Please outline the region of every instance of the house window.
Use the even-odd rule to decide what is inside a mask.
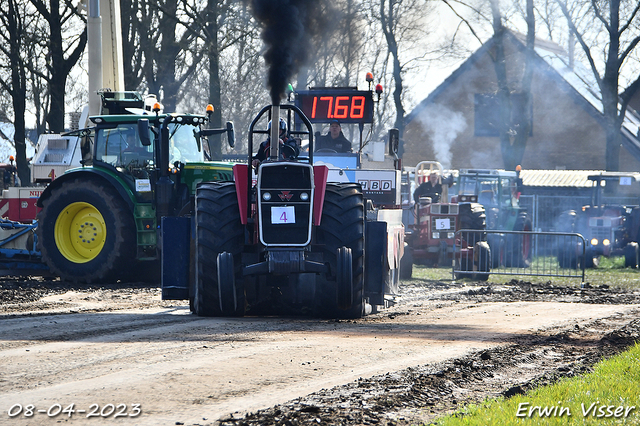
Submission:
[[[495,94],[475,94],[474,99],[475,117],[474,121],[475,125],[474,131],[476,136],[495,137],[499,137],[499,125],[500,113],[498,96]],[[525,108],[524,96],[520,93],[513,93],[511,96],[512,107],[511,116],[511,122],[517,122],[516,117],[520,114],[525,114],[529,122],[529,136],[532,136],[533,122],[531,108],[525,112]]]

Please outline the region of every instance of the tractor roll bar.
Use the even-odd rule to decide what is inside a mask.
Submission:
[[[310,164],[313,164],[314,137],[312,124],[300,108],[294,105],[284,104],[277,106],[282,110],[288,110],[287,123],[289,134],[308,135],[309,141],[309,147],[308,160]],[[248,139],[247,195],[251,193],[252,181],[252,168],[253,146],[253,137],[254,133],[261,134],[269,134],[269,130],[255,130],[255,127],[259,120],[266,114],[268,114],[268,119],[271,120],[271,112],[274,105],[267,105],[260,110],[249,126]],[[290,131],[292,118],[291,111],[298,115],[307,129],[307,131],[298,130],[294,131]],[[250,216],[251,203],[248,203],[248,216]],[[277,122],[274,126],[278,126]]]

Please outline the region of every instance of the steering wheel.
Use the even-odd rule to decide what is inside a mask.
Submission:
[[[319,153],[339,153],[336,150],[327,148],[321,148],[323,149],[318,149],[314,152]]]
[[[284,158],[289,159],[295,159],[296,157],[295,149],[291,146],[284,143],[281,147],[282,153]]]

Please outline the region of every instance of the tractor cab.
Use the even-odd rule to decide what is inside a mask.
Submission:
[[[504,226],[512,227],[515,217],[515,212],[519,211],[520,181],[516,172],[500,170],[462,169],[459,175],[457,201],[462,202],[477,202],[485,207],[487,214],[487,229],[502,229],[500,224],[507,222]]]

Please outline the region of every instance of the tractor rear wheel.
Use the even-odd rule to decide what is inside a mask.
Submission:
[[[568,236],[561,236],[553,240],[553,246],[560,268],[569,269],[576,269],[578,266],[578,256],[577,251],[580,246],[578,246],[578,240],[576,237]],[[555,228],[557,232],[566,233],[576,233],[577,215],[576,210],[569,210],[561,213],[556,221]]]
[[[624,251],[625,263],[625,267],[630,267],[636,269],[638,268],[639,258],[639,247],[637,242],[631,242],[625,246]]]
[[[400,261],[400,279],[407,280],[412,279],[413,265],[413,248],[409,244],[405,243],[404,246],[404,252],[402,257]]]
[[[244,228],[241,222],[234,182],[201,183],[196,190],[195,214],[196,218],[196,269],[194,303],[194,312],[200,316],[243,316],[245,312],[245,296],[242,281],[237,279],[240,272],[241,261],[240,257],[244,246]],[[231,287],[235,290],[235,301],[229,292]],[[219,258],[220,254],[225,252],[229,254]],[[226,280],[221,288],[220,283],[222,279]],[[230,279],[230,274],[234,279]]]
[[[578,257],[576,252],[576,248],[570,246],[563,248],[559,249],[557,256],[558,263],[560,268],[567,269],[576,269],[578,266]]]
[[[316,291],[319,296],[319,304],[315,307],[319,315],[343,318],[361,318],[364,314],[364,228],[365,224],[363,195],[359,185],[350,183],[328,184],[326,188],[321,224],[316,230],[317,242],[322,248],[324,261],[329,264],[331,277],[327,277],[322,275],[318,276]],[[340,307],[346,299],[343,295],[337,296],[343,292],[344,288],[339,289],[338,284],[340,280],[339,274],[344,273],[345,267],[339,267],[339,257],[344,256],[343,247],[351,250],[351,273],[352,277],[350,305]]]
[[[500,233],[487,233],[487,242],[490,248],[491,254],[491,268],[496,269],[500,267],[505,265],[505,235]]]
[[[133,216],[126,203],[115,190],[107,184],[96,180],[76,178],[65,182],[59,187],[52,190],[51,196],[43,201],[43,207],[37,217],[39,225],[37,229],[38,247],[42,254],[42,258],[52,272],[66,281],[90,283],[94,282],[107,283],[126,277],[136,256],[136,230]]]
[[[532,239],[530,234],[508,234],[506,252],[505,254],[506,266],[510,267],[525,268],[530,266],[532,258],[532,247],[531,243]],[[526,212],[521,212],[516,219],[513,231],[532,231],[532,223]]]
[[[475,244],[474,251],[474,256],[476,264],[476,270],[477,272],[474,276],[474,278],[483,281],[487,281],[489,277],[489,273],[491,268],[491,249],[486,241],[481,241]]]

